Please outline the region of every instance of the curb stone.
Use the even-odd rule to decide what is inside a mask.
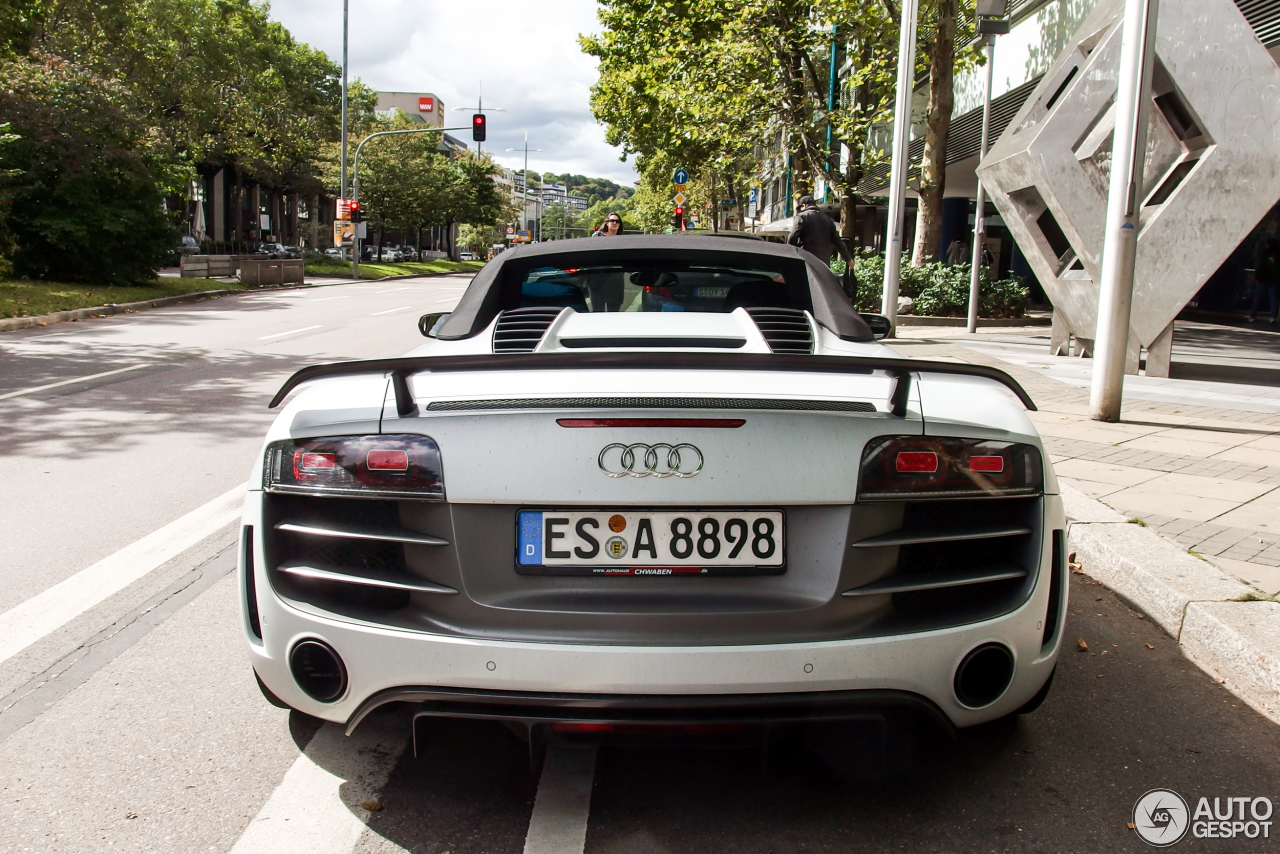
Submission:
[[[1063,483],[1061,490],[1069,528],[1069,550],[1074,552],[1084,572],[1143,610],[1178,643],[1186,657],[1246,703],[1276,723],[1280,723],[1280,603],[1210,563],[1197,558],[1144,527],[1128,523],[1112,509]]]
[[[66,310],[42,315],[11,318],[0,318],[0,332],[5,332],[59,323],[114,315],[216,298],[228,295],[256,293],[266,291],[317,288],[353,283],[357,280],[324,284],[310,284],[306,283],[236,289],[224,289],[196,292],[142,301]],[[451,272],[436,273],[420,273],[398,276],[389,276],[376,279],[363,279],[358,281],[373,283],[415,278],[426,278],[458,274]]]

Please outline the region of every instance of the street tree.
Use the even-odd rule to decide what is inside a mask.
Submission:
[[[164,208],[161,189],[173,179],[166,153],[150,135],[150,128],[131,110],[132,93],[119,82],[104,79],[59,57],[40,54],[0,64],[0,110],[12,132],[0,151],[0,193],[7,203],[6,228],[14,271],[17,275],[61,281],[128,284],[154,279],[154,270],[170,258],[178,234]]]

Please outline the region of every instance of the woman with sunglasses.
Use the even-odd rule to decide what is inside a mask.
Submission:
[[[590,297],[592,311],[600,311],[615,312],[621,310],[625,292],[625,281],[624,274],[620,272],[591,274],[588,278],[588,293]],[[611,211],[606,217],[601,226],[594,232],[593,236],[616,236],[625,233],[620,214]]]

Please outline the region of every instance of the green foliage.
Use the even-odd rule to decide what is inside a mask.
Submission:
[[[582,175],[566,173],[559,175],[552,173],[545,173],[541,176],[543,183],[564,185],[570,193],[587,197],[589,206],[599,202],[618,198],[625,199],[634,192],[631,188],[625,187],[607,179],[599,178],[589,178]]]
[[[914,315],[958,317],[967,315],[971,276],[970,267],[964,264],[950,265],[935,262],[912,268],[904,253],[899,282],[899,295],[914,299]],[[996,280],[984,268],[980,273],[979,316],[988,318],[1023,317],[1029,302],[1029,292],[1018,277]],[[882,307],[884,268],[884,257],[877,254],[862,254],[855,257],[855,274],[858,284],[857,308],[861,311],[879,312]]]
[[[149,128],[130,111],[131,93],[119,84],[53,56],[37,55],[1,64],[0,110],[18,137],[0,149],[3,193],[10,203],[6,228],[11,235],[13,268],[18,275],[72,282],[88,281],[117,285],[152,280],[154,269],[170,259],[178,235],[164,208],[158,175],[163,172],[163,159],[148,136]]]
[[[189,171],[202,162],[235,162],[251,177],[296,187],[314,178],[315,160],[321,142],[338,139],[341,69],[319,51],[295,41],[281,24],[270,21],[268,4],[238,0],[47,0],[50,13],[37,47],[87,67],[105,78],[119,80],[134,94],[133,108],[147,121],[176,164]],[[185,186],[185,175],[174,186]]]

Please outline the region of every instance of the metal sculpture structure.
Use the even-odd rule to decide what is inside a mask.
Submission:
[[[1156,36],[1156,48],[1128,353],[1126,371],[1136,374],[1141,347],[1147,349],[1147,375],[1168,376],[1174,318],[1280,197],[1280,70],[1232,0],[1161,0]],[[1101,0],[979,167],[979,177],[1054,306],[1053,354],[1066,353],[1074,336],[1077,355],[1091,355],[1096,323],[1124,0]]]

